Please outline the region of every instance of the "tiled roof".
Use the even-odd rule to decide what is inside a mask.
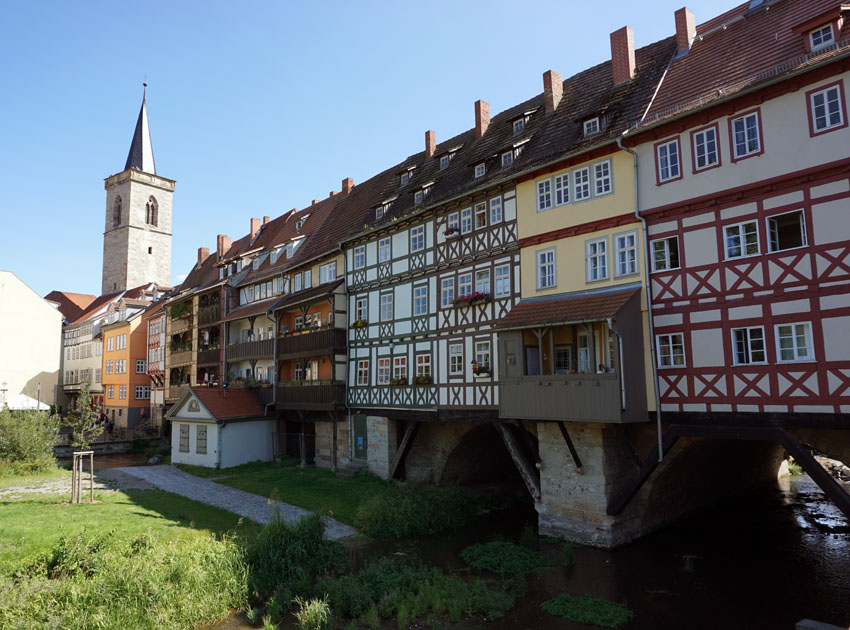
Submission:
[[[629,300],[640,291],[639,287],[630,286],[624,289],[584,292],[575,295],[563,294],[538,298],[523,299],[503,318],[493,328],[500,330],[601,321],[614,317]]]
[[[44,296],[44,299],[58,304],[58,309],[62,314],[66,321],[73,321],[80,316],[84,309],[90,305],[96,298],[96,296],[87,294],[82,294],[55,290]]]
[[[340,278],[333,282],[321,284],[314,287],[284,296],[274,303],[271,308],[275,310],[293,308],[316,299],[316,298],[332,294],[343,282],[344,278]]]
[[[272,308],[275,303],[275,299],[272,298],[261,301],[248,304],[240,307],[234,310],[225,317],[223,321],[231,321],[247,317],[256,316],[264,313]]]
[[[647,123],[699,107],[763,81],[771,80],[810,62],[805,57],[804,34],[795,34],[792,28],[830,9],[842,7],[840,0],[773,0],[751,9],[749,1],[696,27],[697,36],[687,54],[672,61],[666,76],[647,116]],[[765,72],[780,66],[776,72]],[[800,63],[786,63],[796,60]]]
[[[74,324],[79,324],[89,320],[96,316],[101,310],[104,307],[110,303],[120,298],[123,292],[117,292],[99,296],[88,305],[77,318],[69,323]]]
[[[249,390],[230,388],[225,391],[223,388],[191,387],[191,391],[217,421],[236,419],[258,417],[264,416],[264,407]]]

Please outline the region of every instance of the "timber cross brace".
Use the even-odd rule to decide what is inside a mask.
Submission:
[[[693,425],[672,425],[665,432],[662,439],[664,452],[668,455],[679,437],[684,437],[735,440],[772,441],[781,444],[803,469],[817,484],[828,498],[842,511],[846,517],[850,519],[850,496],[834,478],[816,461],[807,448],[783,428],[773,427],[707,426]],[[608,503],[607,514],[611,516],[617,516],[624,510],[658,466],[658,447],[654,446],[640,464],[638,470],[620,491],[613,495]]]

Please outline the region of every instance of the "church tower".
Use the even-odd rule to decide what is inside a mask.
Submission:
[[[150,136],[145,91],[126,164],[123,171],[105,179],[106,205],[102,278],[102,295],[152,282],[162,286],[170,286],[172,203],[175,181],[157,175]]]

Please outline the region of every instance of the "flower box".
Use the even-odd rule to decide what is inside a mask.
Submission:
[[[490,294],[482,292],[474,292],[469,294],[460,296],[453,300],[453,305],[457,308],[464,307],[480,303],[490,302]]]
[[[413,379],[413,385],[428,385],[432,384],[433,380],[431,376],[415,376]]]
[[[362,328],[367,327],[368,323],[365,319],[360,319],[355,321],[350,324],[350,328],[354,329],[357,328]]]
[[[455,227],[447,227],[444,231],[444,237],[448,239],[453,238],[460,236],[460,232],[459,228]]]
[[[396,378],[390,379],[390,385],[393,386],[406,386],[408,383],[407,379],[408,378],[405,377],[401,378]]]
[[[473,369],[473,376],[480,377],[491,376],[491,368],[485,364],[484,366],[479,366]]]

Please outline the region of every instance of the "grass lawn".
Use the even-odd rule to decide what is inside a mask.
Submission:
[[[123,492],[95,492],[95,500],[102,503],[72,505],[67,503],[67,495],[52,494],[28,495],[22,498],[0,500],[0,575],[5,575],[28,559],[53,548],[61,536],[74,536],[85,530],[89,533],[114,531],[113,537],[130,540],[149,534],[153,539],[180,540],[197,535],[199,530],[223,533],[234,529],[246,536],[253,535],[259,527],[247,519],[237,527],[239,516],[162,490],[131,491]],[[23,485],[25,480],[32,481],[33,477],[18,477],[16,485]]]
[[[294,461],[286,461],[279,464],[256,462],[233,468],[216,470],[182,465],[177,466],[188,473],[206,477],[224,477],[215,482],[245,491],[268,497],[326,515],[332,512],[333,518],[350,525],[354,525],[354,518],[361,505],[372,497],[392,497],[398,493],[396,485],[369,474],[347,477],[339,476],[330,470],[311,468],[297,468]]]
[[[0,477],[0,488],[30,486],[45,482],[61,479],[63,477],[70,477],[71,473],[70,469],[58,468],[58,467],[45,472],[32,475],[18,476]],[[88,474],[88,469],[86,468],[84,475]]]

